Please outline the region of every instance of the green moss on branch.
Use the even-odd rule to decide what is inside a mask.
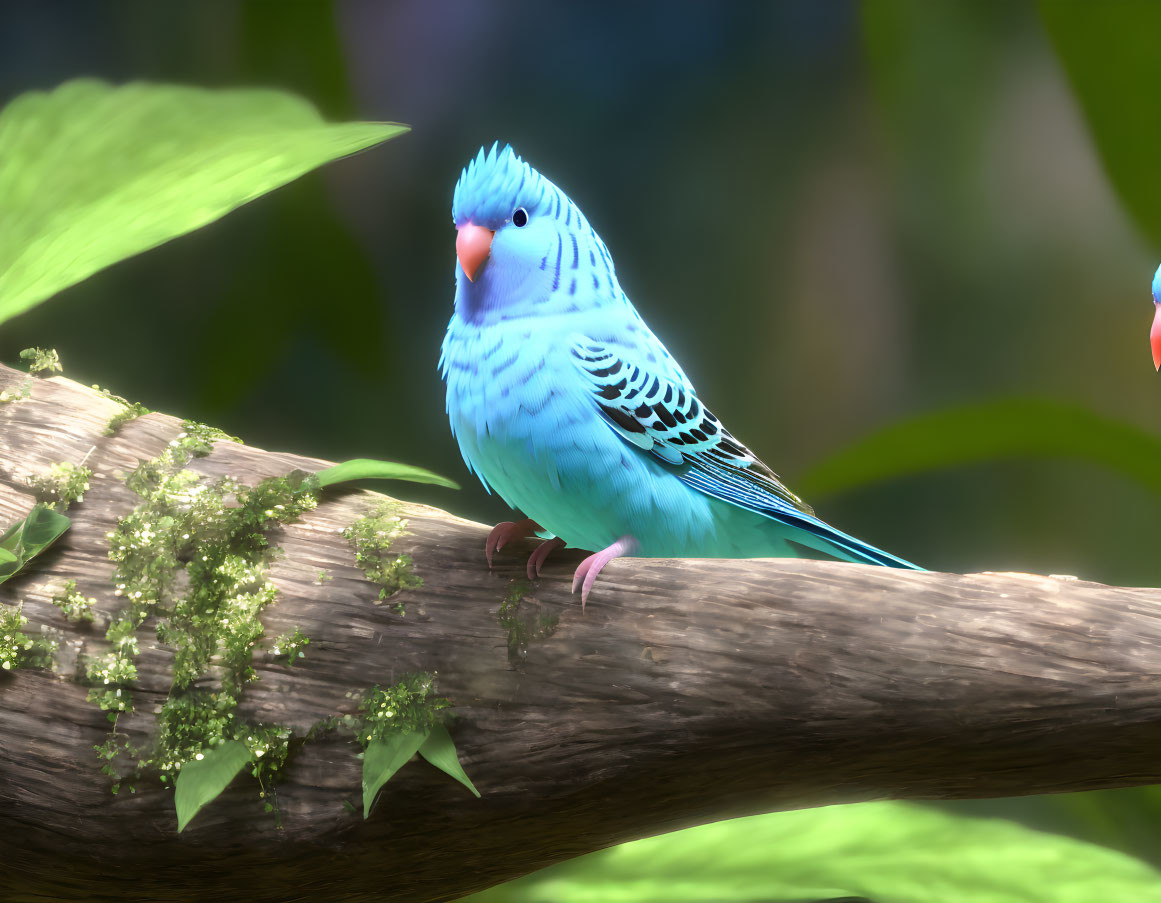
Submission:
[[[67,462],[52,463],[47,472],[30,477],[28,483],[35,495],[36,500],[62,513],[73,503],[82,501],[84,492],[88,491],[92,472],[89,468]]]
[[[268,533],[317,505],[316,494],[300,480],[288,477],[268,479],[251,488],[229,478],[208,480],[185,468],[192,458],[209,454],[214,442],[231,439],[225,433],[188,422],[181,433],[159,457],[140,464],[125,482],[143,501],[110,532],[110,558],[116,563],[115,592],[128,606],[114,618],[107,633],[110,651],[89,661],[90,698],[115,717],[110,742],[97,750],[109,765],[122,753],[137,758],[135,770],[156,769],[167,782],[192,758],[229,739],[244,739],[254,756],[253,772],[266,788],[286,758],[289,730],[279,725],[250,725],[238,718],[237,707],[245,685],[257,677],[252,665],[254,648],[265,632],[259,615],[278,595],[266,572],[273,553]],[[155,618],[157,641],[175,651],[171,690],[158,715],[159,732],[151,750],[141,753],[117,738],[116,715],[132,709],[130,686],[136,677],[137,633],[150,618]],[[188,578],[179,591],[178,575]]]
[[[367,514],[359,518],[342,531],[355,553],[356,562],[369,580],[380,587],[379,602],[385,601],[402,590],[421,586],[423,580],[413,573],[413,562],[409,555],[390,555],[390,549],[394,541],[406,531],[407,522],[400,516],[398,504],[388,499],[381,499]],[[405,613],[402,602],[395,604],[395,610],[400,614]]]

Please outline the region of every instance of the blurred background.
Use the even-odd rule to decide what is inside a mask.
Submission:
[[[58,348],[67,374],[160,410],[219,426],[250,444],[338,460],[364,456],[421,464],[464,483],[462,493],[408,486],[404,494],[489,523],[509,516],[466,472],[445,420],[436,357],[453,301],[454,236],[449,203],[459,170],[481,145],[505,140],[579,203],[612,251],[624,289],[683,364],[711,408],[794,487],[809,486],[812,466],[887,424],[965,403],[1028,397],[1058,400],[1156,433],[1161,427],[1161,385],[1149,359],[1150,281],[1159,256],[1161,198],[1135,189],[1131,173],[1148,171],[1160,137],[1148,81],[1085,80],[1100,53],[1161,34],[1161,9],[1148,3],[1117,3],[1116,30],[1102,32],[1071,5],[1023,2],[666,2],[558,4],[443,0],[300,2],[97,3],[43,0],[0,7],[0,102],[79,76],[287,88],[313,101],[329,119],[393,119],[413,126],[410,135],[306,177],[198,232],[117,265],[7,324],[0,336],[0,361],[33,344]],[[1056,572],[1120,584],[1158,585],[1159,499],[1119,471],[1057,454],[998,458],[900,477],[840,493],[805,494],[827,521],[931,569]],[[1160,805],[1147,790],[961,805],[958,810],[999,812],[1157,858]],[[1142,109],[1140,134],[1102,119],[1103,101]]]

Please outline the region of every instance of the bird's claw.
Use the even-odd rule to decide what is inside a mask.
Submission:
[[[588,596],[602,568],[615,558],[630,555],[638,549],[638,543],[633,536],[623,536],[605,549],[589,556],[581,562],[574,574],[572,589],[574,594],[580,586],[583,613]]]
[[[541,543],[528,559],[526,571],[528,578],[532,580],[539,577],[544,562],[551,553],[557,549],[566,546],[564,541],[555,537]]]
[[[525,519],[518,522],[501,522],[492,529],[486,541],[485,548],[485,553],[489,568],[492,568],[494,553],[510,542],[528,537],[533,535],[542,529],[536,522],[529,519]]]

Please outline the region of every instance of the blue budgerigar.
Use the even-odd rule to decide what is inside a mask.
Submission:
[[[453,219],[458,232],[455,307],[442,347],[441,364],[451,425],[469,469],[527,519],[498,525],[487,539],[487,558],[510,540],[535,534],[548,538],[530,557],[527,573],[533,578],[551,551],[565,545],[594,551],[576,570],[572,589],[582,589],[582,607],[600,570],[615,557],[798,557],[804,547],[846,561],[906,568],[916,567],[827,525],[704,407],[686,374],[643,320],[619,284],[610,253],[578,207],[558,188],[506,147],[481,152],[463,171],[454,192]]]

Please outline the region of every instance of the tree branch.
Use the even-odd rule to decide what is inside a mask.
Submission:
[[[20,576],[0,586],[0,600],[63,633],[58,672],[22,670],[0,678],[0,900],[179,901],[204,897],[225,903],[317,898],[343,902],[448,900],[556,861],[644,835],[739,814],[878,798],[963,798],[1095,789],[1161,782],[1161,599],[1158,592],[1018,574],[947,575],[808,561],[616,561],[605,570],[584,616],[568,584],[579,554],[562,553],[518,604],[499,608],[523,574],[523,548],[501,552],[491,573],[483,561],[485,528],[424,506],[406,505],[410,533],[397,546],[412,556],[423,587],[405,591],[405,617],[380,604],[338,531],[365,511],[370,493],[337,493],[274,538],[285,551],[270,570],[281,596],[264,614],[268,637],[300,627],[312,639],[306,660],[292,669],[256,654],[257,681],[241,697],[247,719],[290,724],[300,735],[321,718],[353,709],[346,694],[417,671],[438,671],[439,691],[455,704],[451,731],[480,801],[434,768],[408,765],[391,780],[367,822],[342,804],[360,799],[360,763],[348,738],[331,735],[296,748],[277,792],[281,826],[257,804],[253,781],[239,780],[178,835],[171,792],[150,780],[114,797],[91,748],[104,741],[110,724],[72,675],[79,654],[103,649],[101,633],[67,625],[48,598],[69,577],[108,614],[118,609],[105,535],[137,502],[117,475],[162,452],[181,422],[155,413],[127,424],[111,439],[99,434],[120,406],[73,382],[35,379],[31,398],[0,406],[0,524],[20,518],[33,504],[25,479],[58,461],[85,462],[96,473],[67,535]],[[247,482],[325,463],[222,442],[190,468]],[[138,745],[148,745],[172,660],[166,648],[143,641],[135,712],[120,723]],[[17,387],[25,375],[0,367],[0,389]],[[334,580],[316,583],[319,568]]]

